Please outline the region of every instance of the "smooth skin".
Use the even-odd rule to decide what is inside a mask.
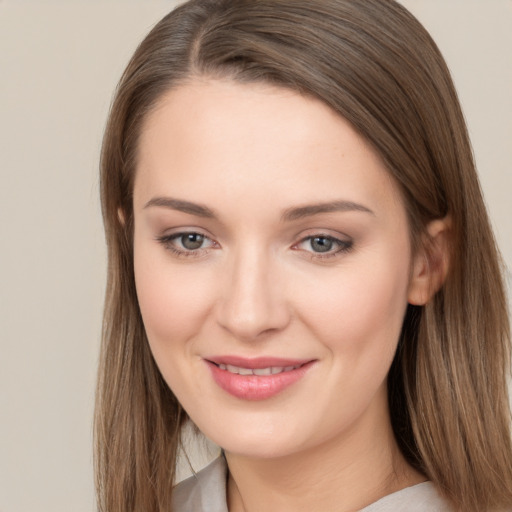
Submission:
[[[396,349],[407,303],[425,303],[446,274],[444,251],[448,223],[436,220],[428,228],[436,243],[437,263],[428,265],[424,253],[412,254],[407,216],[398,188],[375,152],[351,126],[320,101],[274,86],[198,78],[168,92],[148,116],[141,132],[134,190],[134,262],[138,298],[150,346],[163,377],[200,430],[224,449],[229,466],[228,499],[229,511],[354,511],[392,492],[426,480],[404,461],[393,436],[387,402],[386,377]],[[266,400],[245,400],[232,396],[216,384],[206,361],[218,355],[295,358],[314,361],[302,379]]]

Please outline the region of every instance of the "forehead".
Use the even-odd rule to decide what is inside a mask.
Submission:
[[[397,188],[376,152],[346,121],[321,101],[287,89],[264,84],[242,84],[227,80],[198,80],[167,92],[144,122],[140,136],[134,194],[136,201],[148,200],[155,194],[182,195],[206,202],[211,200],[253,196],[258,191],[264,194],[266,201],[278,201],[284,207],[304,202],[338,199],[343,196],[349,200],[377,202],[384,207],[401,203]]]

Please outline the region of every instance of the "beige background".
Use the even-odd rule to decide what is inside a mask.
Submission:
[[[87,512],[95,510],[92,480],[91,431],[95,371],[98,352],[105,258],[98,200],[97,166],[100,141],[111,95],[124,65],[138,42],[154,23],[175,4],[171,1],[69,0],[58,2],[27,0],[0,0],[0,323],[0,512]],[[403,0],[404,4],[417,14],[437,40],[453,72],[472,135],[483,188],[508,268],[512,268],[511,194],[512,190],[512,0]]]

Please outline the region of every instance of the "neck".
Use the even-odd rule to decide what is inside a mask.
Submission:
[[[258,458],[226,453],[229,470],[228,491],[229,512],[258,512],[272,510],[283,512],[321,510],[327,512],[351,512],[359,510],[387,495],[409,486],[425,481],[425,477],[414,470],[403,458],[394,438],[390,422],[376,424],[369,418],[361,418],[351,430],[308,449],[276,457]]]

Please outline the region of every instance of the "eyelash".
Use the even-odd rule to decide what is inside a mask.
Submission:
[[[218,247],[218,244],[205,235],[201,233],[193,231],[187,231],[163,236],[157,237],[157,241],[163,245],[165,249],[170,251],[174,255],[180,258],[201,257],[212,248]],[[311,259],[318,260],[324,260],[337,257],[352,250],[354,243],[350,240],[341,240],[329,235],[315,234],[303,238],[291,248],[298,251],[301,245],[308,242],[312,243],[314,239],[322,239],[332,243],[338,247],[335,251],[329,250],[324,253],[313,251],[306,251]],[[211,245],[208,247],[200,247],[196,249],[177,248],[174,244],[175,241],[182,239],[186,236],[195,236],[203,237],[204,241],[210,241]]]

